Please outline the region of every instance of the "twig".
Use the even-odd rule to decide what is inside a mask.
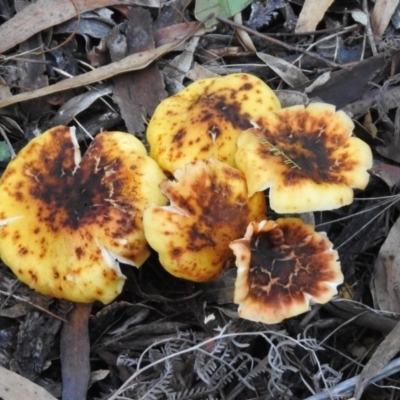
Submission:
[[[332,398],[332,396],[343,396],[352,392],[358,379],[359,379],[359,374],[357,376],[342,382],[333,388],[323,392],[318,393],[315,395],[307,398],[304,400],[328,400]],[[378,373],[375,377],[370,380],[370,383],[376,382],[383,379],[388,377],[400,371],[400,357],[391,362]]]
[[[31,92],[22,93],[0,99],[0,108],[6,107],[21,102],[31,100],[44,96],[70,89],[76,88],[114,77],[123,73],[141,70],[168,52],[171,51],[194,35],[199,28],[200,24],[186,36],[180,39],[157,48],[133,54],[113,63],[103,66],[89,72],[64,80],[58,82],[52,85],[43,88],[37,89]]]
[[[228,19],[221,17],[217,17],[217,21],[218,20],[231,26],[242,30],[254,35],[270,43],[277,45],[286,49],[290,51],[299,52],[324,63],[333,68],[347,69],[347,67],[336,63],[326,59],[326,58],[322,57],[315,53],[309,52],[298,47],[289,45],[281,41],[271,37],[267,35],[262,34],[252,29],[240,24],[238,24]]]
[[[367,0],[363,0],[363,10],[367,17],[366,31],[369,43],[370,43],[371,50],[374,56],[378,54],[374,38],[374,35],[372,31],[368,7],[368,2]]]
[[[30,305],[38,309],[43,312],[44,312],[53,317],[63,322],[67,322],[67,320],[59,316],[40,306],[12,293],[7,292],[2,290],[0,290],[0,294],[6,296],[10,296],[19,301],[21,301]]]
[[[352,25],[347,27],[343,26],[341,26],[333,28],[322,29],[315,31],[310,31],[294,33],[288,32],[274,32],[268,33],[269,38],[270,37],[289,37],[308,36],[312,36],[319,35],[336,33],[340,34],[351,31],[356,30],[359,26],[358,24],[354,24]]]
[[[308,46],[306,51],[309,51],[316,46],[320,45],[319,44],[334,38],[352,30],[354,30],[354,27],[358,27],[358,25],[353,25],[346,28],[345,28],[341,31],[324,37],[314,42],[310,45]],[[303,56],[300,56],[295,60],[291,62],[294,63],[298,62],[301,58]]]

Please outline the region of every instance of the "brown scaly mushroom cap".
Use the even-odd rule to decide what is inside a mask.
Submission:
[[[250,320],[270,324],[276,324],[286,319],[308,311],[310,303],[327,303],[337,292],[336,286],[343,283],[343,277],[338,260],[338,253],[332,249],[332,244],[323,233],[317,233],[311,225],[305,225],[300,218],[282,218],[275,221],[263,221],[259,223],[253,222],[249,224],[244,238],[233,241],[230,245],[236,257],[236,264],[238,268],[237,277],[235,284],[234,303],[239,304],[238,312],[240,317]]]
[[[199,282],[208,281],[218,277],[224,268],[227,262],[233,255],[228,245],[234,239],[242,236],[249,222],[265,218],[265,199],[262,193],[258,193],[249,199],[243,173],[213,158],[206,161],[198,161],[186,165],[185,170],[176,170],[175,175],[176,181],[165,180],[160,186],[162,191],[170,200],[170,205],[162,207],[154,205],[150,205],[145,209],[143,221],[145,230],[145,234],[150,246],[158,252],[161,264],[168,272],[177,277]]]
[[[270,204],[272,209],[279,213],[296,213],[335,209],[353,202],[353,188],[365,189],[369,179],[368,169],[372,166],[372,152],[368,145],[356,137],[351,137],[354,125],[351,119],[343,111],[335,112],[335,106],[321,103],[313,103],[306,108],[302,106],[295,106],[268,113],[254,122],[255,127],[243,132],[238,139],[238,150],[236,154],[237,167],[244,172],[248,183],[249,195],[270,188]]]
[[[166,99],[158,106],[153,115],[148,126],[147,137],[150,147],[150,154],[159,164],[163,169],[172,173],[179,168],[184,168],[185,164],[198,160],[204,160],[213,157],[235,167],[234,155],[237,148],[237,139],[241,131],[251,127],[250,120],[260,116],[267,111],[275,110],[280,108],[279,101],[271,89],[262,81],[256,77],[248,74],[239,73],[216,78],[210,78],[196,81],[177,94]]]
[[[148,156],[142,143],[132,135],[119,132],[110,132],[98,134],[85,153],[81,156],[74,128],[60,126],[49,130],[33,140],[10,162],[0,181],[0,256],[3,262],[10,267],[20,280],[40,293],[77,302],[87,303],[97,300],[107,303],[111,301],[121,292],[125,278],[121,273],[117,260],[139,267],[148,258],[149,252],[142,227],[142,212],[146,202],[151,201],[161,205],[167,201],[157,186],[165,177],[158,165]]]

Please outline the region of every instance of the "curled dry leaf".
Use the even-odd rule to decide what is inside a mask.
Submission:
[[[238,311],[240,317],[251,320],[272,324],[308,311],[310,303],[326,303],[337,293],[336,286],[343,282],[343,277],[338,260],[338,253],[332,249],[332,244],[324,234],[316,232],[311,225],[305,225],[300,218],[282,218],[275,221],[263,221],[258,224],[254,222],[250,223],[243,239],[236,240],[229,245],[234,252],[238,269],[234,295],[234,302],[240,305]]]
[[[321,103],[313,103],[306,108],[302,106],[295,106],[268,113],[256,121],[256,127],[242,132],[238,140],[238,150],[236,154],[236,165],[245,173],[250,196],[256,192],[270,188],[270,196],[271,208],[280,213],[298,213],[312,211],[333,209],[350,204],[353,200],[353,188],[365,189],[369,179],[367,169],[372,166],[372,153],[370,147],[360,139],[351,136],[354,125],[351,119],[343,112],[335,112],[335,106]]]
[[[150,253],[143,233],[142,214],[145,202],[152,201],[161,205],[167,202],[157,186],[165,177],[158,165],[148,156],[142,143],[131,135],[119,132],[110,132],[98,134],[82,158],[73,127],[58,126],[44,133],[30,142],[9,164],[0,181],[1,202],[0,207],[0,257],[9,266],[21,281],[43,294],[78,302],[90,302],[97,300],[107,303],[111,301],[120,293],[125,279],[120,270],[117,260],[140,267]]]
[[[213,279],[219,276],[232,253],[228,246],[231,241],[242,236],[249,222],[265,218],[265,199],[261,192],[250,198],[247,197],[246,183],[243,175],[240,171],[214,159],[189,163],[184,170],[177,170],[175,174],[176,182],[165,180],[161,185],[161,190],[170,200],[170,205],[162,207],[151,204],[144,212],[144,222],[145,234],[149,243],[159,254],[160,261],[164,268],[174,276],[200,282]]]
[[[184,167],[187,163],[198,160],[204,160],[213,157],[235,167],[234,155],[237,148],[236,142],[241,131],[251,127],[250,120],[268,111],[280,109],[279,101],[273,92],[263,81],[252,75],[239,73],[221,77],[205,79],[195,82],[179,93],[165,100],[159,105],[150,121],[147,132],[147,138],[150,145],[150,153],[163,169],[173,173],[176,169]]]

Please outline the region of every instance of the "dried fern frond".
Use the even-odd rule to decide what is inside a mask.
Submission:
[[[262,396],[272,398],[292,396],[289,386],[282,376],[289,371],[301,377],[292,354],[297,346],[314,360],[317,370],[318,379],[325,382],[325,386],[330,386],[337,376],[335,371],[320,365],[315,352],[323,350],[314,339],[304,338],[292,338],[284,331],[272,330],[261,330],[265,327],[259,323],[253,332],[242,332],[230,323],[216,332],[216,336],[201,341],[194,332],[182,331],[177,332],[176,337],[158,341],[144,351],[137,360],[120,356],[118,363],[136,366],[136,371],[124,385],[109,398],[111,399],[138,399],[159,400],[167,398],[173,400],[187,400],[217,398],[236,399],[244,390],[254,392],[254,396]],[[244,350],[254,338],[262,338],[265,343],[265,353],[259,358]]]

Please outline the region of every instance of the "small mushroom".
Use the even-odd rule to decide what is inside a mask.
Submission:
[[[142,214],[146,202],[151,201],[161,205],[167,200],[157,186],[166,177],[155,161],[148,157],[142,143],[131,135],[119,132],[110,132],[98,134],[82,157],[74,130],[63,125],[49,130],[31,141],[9,164],[0,181],[0,256],[3,262],[10,267],[21,281],[43,294],[78,302],[68,316],[68,323],[64,324],[61,335],[61,354],[63,382],[63,399],[85,399],[90,372],[88,322],[92,303],[96,299],[108,304],[121,292],[125,278],[120,270],[118,261],[139,267],[147,258],[150,252],[143,233]]]
[[[234,294],[234,303],[239,304],[238,312],[240,317],[250,320],[270,324],[276,324],[286,319],[308,311],[310,303],[327,303],[337,292],[336,286],[343,283],[343,277],[338,260],[338,253],[332,249],[332,244],[324,233],[315,232],[311,225],[305,225],[300,218],[282,218],[275,221],[250,222],[244,238],[233,241],[230,246],[236,257],[236,264],[238,268]]]
[[[142,143],[132,135],[119,132],[99,133],[82,158],[73,128],[59,126],[44,133],[30,142],[9,164],[0,181],[0,256],[4,263],[10,267],[20,280],[40,293],[77,302],[87,303],[99,300],[107,304],[120,293],[125,279],[120,270],[117,260],[139,267],[150,256],[142,225],[142,212],[146,202],[151,201],[161,205],[167,203],[158,186],[165,176],[155,162],[148,156]]]
[[[159,164],[163,169],[172,173],[179,168],[184,168],[185,164],[198,160],[204,160],[213,157],[235,167],[234,155],[237,148],[237,139],[241,131],[251,127],[250,121],[268,111],[276,110],[280,108],[279,100],[268,86],[258,78],[249,74],[239,73],[216,78],[210,78],[196,81],[179,93],[164,100],[157,108],[149,123],[147,131],[147,139],[150,145],[150,154]]]
[[[329,210],[350,204],[353,200],[353,188],[365,189],[369,179],[368,169],[372,166],[372,153],[370,147],[360,139],[351,136],[354,126],[352,120],[342,111],[335,112],[335,107],[329,104],[313,103],[306,108],[302,106],[295,106],[268,113],[253,122],[255,127],[241,133],[238,140],[238,150],[235,157],[238,168],[244,172],[248,184],[249,196],[256,192],[270,188],[269,196],[271,208],[278,213],[297,213],[322,210]]]
[[[145,234],[150,246],[159,253],[160,262],[165,269],[173,275],[177,277],[199,282],[209,281],[219,276],[229,260],[233,255],[228,245],[234,239],[242,236],[249,222],[265,218],[265,199],[262,193],[257,193],[254,197],[248,198],[246,184],[243,174],[236,169],[212,158],[206,161],[197,161],[186,165],[185,170],[178,169],[174,174],[177,181],[164,180],[160,186],[162,191],[170,200],[170,205],[161,207],[156,205],[149,205],[144,212],[144,222]]]

